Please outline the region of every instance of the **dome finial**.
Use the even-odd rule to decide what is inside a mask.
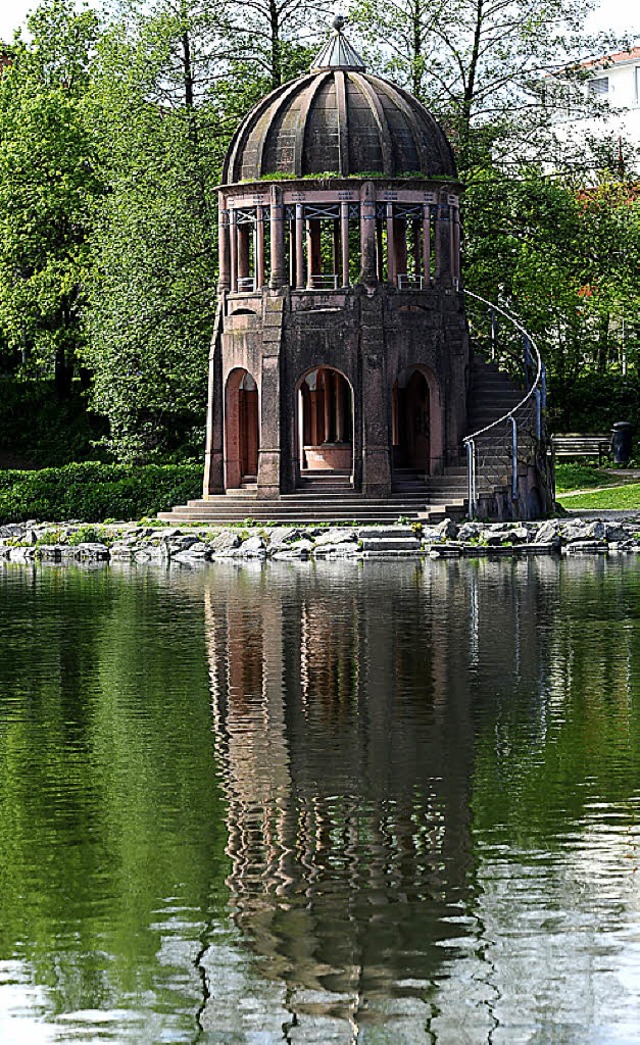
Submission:
[[[311,72],[339,68],[356,71],[365,71],[365,65],[362,59],[343,34],[346,18],[341,14],[336,14],[331,23],[335,32],[322,48],[311,65]]]

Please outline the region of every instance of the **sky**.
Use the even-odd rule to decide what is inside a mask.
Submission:
[[[590,16],[587,22],[587,29],[591,31],[608,30],[627,33],[640,37],[640,5],[637,0],[601,0],[599,9]],[[0,0],[0,39],[10,41],[16,28],[23,23],[26,13],[36,5],[37,0]]]

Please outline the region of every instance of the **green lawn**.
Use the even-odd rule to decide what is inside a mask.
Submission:
[[[630,483],[625,485],[575,494],[567,493],[558,495],[557,499],[565,508],[594,510],[605,509],[640,509],[640,483]]]
[[[560,495],[570,491],[581,490],[587,490],[598,487],[620,485],[620,477],[616,470],[598,467],[594,465],[575,462],[562,462],[556,464],[556,491]]]

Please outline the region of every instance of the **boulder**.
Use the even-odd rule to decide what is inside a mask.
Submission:
[[[209,543],[209,548],[212,553],[217,556],[223,556],[231,553],[240,546],[242,542],[239,534],[233,531],[225,530],[218,535],[215,539]]]
[[[563,540],[561,532],[561,526],[558,520],[551,519],[544,522],[539,526],[534,536],[533,543],[538,544],[550,544],[557,548],[561,545]]]
[[[456,538],[458,534],[459,525],[449,518],[446,518],[434,528],[440,537],[447,540]]]

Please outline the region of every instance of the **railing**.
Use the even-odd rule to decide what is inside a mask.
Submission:
[[[338,275],[333,273],[328,274],[313,274],[309,276],[308,285],[308,289],[317,290],[334,290],[338,289]]]
[[[397,285],[399,290],[419,290],[423,289],[424,283],[422,275],[414,276],[406,274],[397,274]]]
[[[495,420],[464,438],[467,456],[467,473],[469,517],[477,517],[479,494],[479,478],[484,480],[487,487],[504,487],[509,483],[511,500],[518,501],[518,472],[520,464],[530,465],[542,451],[546,455],[543,445],[543,411],[546,406],[546,373],[539,350],[534,340],[516,318],[504,309],[465,288],[465,294],[488,307],[491,320],[490,357],[494,362],[498,354],[497,315],[504,317],[522,336],[524,344],[524,361],[518,359],[512,349],[503,344],[500,349],[519,364],[524,363],[525,395],[514,407]]]
[[[253,292],[255,289],[255,281],[254,277],[244,277],[238,279],[237,283],[238,293],[247,292]]]

